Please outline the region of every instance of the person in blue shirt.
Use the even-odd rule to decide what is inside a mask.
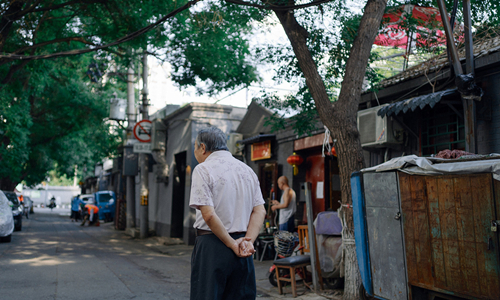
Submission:
[[[72,221],[79,221],[81,218],[79,211],[79,208],[82,203],[85,203],[78,197],[81,195],[78,195],[72,199],[71,204],[71,215],[70,217]]]

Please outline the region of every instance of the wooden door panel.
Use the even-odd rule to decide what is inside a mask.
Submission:
[[[500,299],[500,292],[498,234],[490,231],[491,221],[497,219],[495,202],[500,196],[495,195],[493,188],[494,183],[500,193],[500,184],[493,182],[491,174],[453,175],[439,176],[418,176],[399,173],[399,177],[408,278],[409,284],[441,292],[446,291],[459,295],[478,297],[482,299]]]
[[[474,201],[471,194],[472,190],[471,181],[471,176],[454,178],[454,191],[455,199],[456,219],[457,237],[459,250],[460,274],[460,279],[461,289],[465,288],[468,293],[475,295],[480,295],[478,272],[477,268],[475,234],[474,225],[478,220],[474,218],[474,211],[478,212],[478,205],[479,201]],[[476,209],[474,209],[474,202],[476,202]],[[491,194],[491,186],[488,190]]]
[[[444,261],[444,253],[441,229],[441,224],[439,202],[440,196],[438,186],[438,179],[434,177],[426,177],[426,181],[429,217],[429,227],[433,229],[430,232],[430,239],[433,262],[433,273],[434,283],[436,287],[442,288],[446,287],[446,281],[447,279]]]

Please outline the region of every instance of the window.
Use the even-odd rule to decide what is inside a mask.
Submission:
[[[446,106],[437,106],[433,109],[427,110],[424,112],[421,136],[422,156],[428,156],[439,153],[439,151],[447,149],[453,150],[457,149],[461,150],[465,150],[465,130],[464,121],[459,116]]]

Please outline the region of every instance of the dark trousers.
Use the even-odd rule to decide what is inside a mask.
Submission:
[[[235,255],[234,252],[223,244],[218,237],[213,234],[208,234],[196,238],[191,260],[191,287],[190,300],[215,300],[224,299],[236,300],[256,299],[256,286],[255,271],[252,256],[245,258],[240,258]],[[230,234],[235,239],[245,236],[243,234]]]
[[[70,218],[72,219],[79,220],[80,218],[80,216],[79,211],[73,211],[72,209]]]
[[[295,215],[292,215],[288,220],[287,222],[283,224],[279,224],[279,230],[287,231],[292,232],[296,231],[295,230],[295,224],[294,219],[295,221]]]

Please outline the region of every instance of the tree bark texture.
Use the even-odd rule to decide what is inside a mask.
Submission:
[[[341,182],[342,202],[343,206],[341,210],[344,228],[343,237],[344,248],[345,280],[344,299],[359,299],[358,287],[361,283],[355,250],[352,208],[346,205],[352,203],[350,184],[350,175],[364,167],[363,154],[357,127],[357,112],[367,65],[371,49],[379,28],[387,2],[386,0],[368,0],[364,10],[364,14],[361,20],[357,36],[354,41],[347,64],[338,101],[333,103],[329,99],[323,80],[318,71],[317,67],[307,46],[308,31],[297,22],[293,11],[275,11],[290,41],[300,67],[306,79],[306,84],[315,102],[318,113],[323,124],[327,126],[331,132],[332,138],[337,140],[335,145],[338,156]]]
[[[18,183],[13,182],[9,179],[11,178],[0,178],[0,190],[5,191],[14,191],[14,190]]]

